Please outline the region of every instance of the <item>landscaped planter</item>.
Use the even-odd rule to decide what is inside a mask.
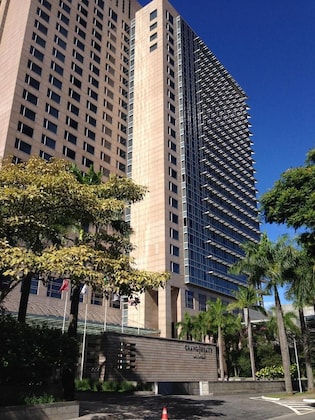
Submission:
[[[3,420],[65,420],[74,418],[79,417],[79,401],[72,401],[70,402],[61,402],[42,404],[37,405],[33,406],[18,406],[0,407],[0,419]]]

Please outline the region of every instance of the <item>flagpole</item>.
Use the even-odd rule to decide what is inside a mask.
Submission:
[[[83,339],[82,346],[81,363],[80,376],[80,380],[84,379],[83,378],[83,374],[85,355],[86,336],[87,312],[88,304],[88,295],[87,293],[86,298],[85,314],[84,325]]]
[[[107,328],[107,318],[108,302],[108,298],[105,293],[104,296],[105,300],[104,317],[104,326],[103,331],[105,332]]]
[[[66,316],[67,305],[68,297],[68,291],[67,289],[65,297],[64,312],[63,317],[62,332],[63,333],[65,332],[65,328]]]

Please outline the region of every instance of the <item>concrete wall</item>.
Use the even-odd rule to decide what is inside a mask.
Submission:
[[[113,333],[104,333],[101,340],[99,355],[100,359],[104,361],[105,373],[104,380],[124,380],[142,382],[178,383],[208,381],[213,381],[217,380],[217,372],[216,349],[215,345],[179,340],[151,337],[132,335],[124,335]]]

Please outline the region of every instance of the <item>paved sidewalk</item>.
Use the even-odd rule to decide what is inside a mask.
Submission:
[[[72,420],[161,420],[163,407],[167,407],[169,420],[212,419],[216,417],[223,417],[227,420],[236,420],[253,419],[257,420],[294,419],[303,412],[303,419],[315,419],[315,408],[303,402],[304,397],[284,397],[277,401],[263,399],[261,395],[236,394],[232,395],[196,396],[180,395],[162,395],[146,394],[142,395],[124,394],[100,394],[92,393],[78,396],[80,401],[80,417]]]

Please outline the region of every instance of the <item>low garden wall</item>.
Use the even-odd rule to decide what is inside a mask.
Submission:
[[[55,403],[41,404],[34,406],[18,406],[0,407],[0,419],[3,420],[65,420],[74,418],[79,417],[79,402],[75,401],[69,402],[59,402]]]

